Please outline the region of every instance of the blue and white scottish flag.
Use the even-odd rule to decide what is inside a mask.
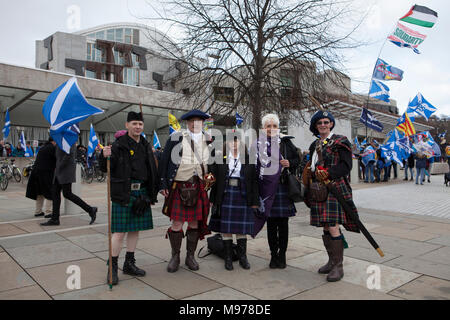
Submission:
[[[244,119],[236,112],[236,125],[239,125],[243,123]]]
[[[103,110],[89,104],[80,89],[77,83],[77,79],[74,77],[64,83],[53,92],[48,97],[44,104],[42,112],[45,118],[50,124],[50,134],[61,149],[70,154],[70,147],[77,141],[70,135],[77,131],[76,128],[67,129],[84,120],[90,116],[103,113]],[[74,142],[68,146],[63,143],[69,143],[72,141]],[[78,127],[77,140],[78,139],[79,129]],[[67,135],[67,140],[63,138]]]
[[[33,155],[33,150],[32,152],[31,148],[27,147],[25,138],[24,133],[24,131],[23,130],[19,139],[21,148],[24,150],[24,156],[27,157],[32,157]]]
[[[388,144],[381,146],[381,154],[383,158],[384,156],[387,160],[391,160],[397,162],[402,168],[403,166],[401,154],[401,151],[397,143],[393,142]]]
[[[63,131],[69,127],[84,120],[90,116],[103,113],[103,110],[89,104],[78,86],[76,78],[72,78],[64,83],[53,92],[49,96],[45,102],[42,111],[45,118],[50,124],[51,126],[50,130],[56,132]]]
[[[372,114],[368,109],[364,108],[363,107],[362,112],[360,117],[360,121],[368,127],[376,131],[380,132],[382,131],[384,127]]]
[[[67,153],[68,154],[70,154],[70,150],[73,145],[78,141],[79,133],[80,135],[80,130],[78,124],[75,124],[61,132],[51,132],[52,137],[59,147],[61,149]]]
[[[153,142],[153,147],[156,149],[161,148],[161,145],[158,137],[156,131],[154,131]]]
[[[10,130],[10,117],[8,108],[6,112],[5,119],[4,128],[2,130],[3,134],[3,138],[5,139],[9,136]]]
[[[92,157],[99,142],[95,132],[92,124],[91,123],[90,129],[90,133],[88,147],[88,157]]]
[[[369,96],[373,98],[388,102],[390,102],[389,97],[390,97],[389,92],[390,91],[388,87],[380,81],[378,80],[372,80],[371,87],[370,86]]]
[[[408,108],[408,109],[413,111],[418,114],[423,116],[424,117],[428,120],[432,113],[433,114],[437,109],[437,108],[430,104],[421,94],[422,93],[418,93],[414,99],[409,103]]]

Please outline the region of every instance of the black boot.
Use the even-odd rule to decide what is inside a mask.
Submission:
[[[90,225],[91,225],[95,222],[96,218],[96,214],[98,210],[98,208],[96,207],[91,207],[91,209],[89,213],[89,215],[91,218]]]
[[[247,239],[243,238],[239,239],[237,239],[237,247],[239,259],[239,263],[242,268],[247,270],[250,269],[250,265],[247,258],[246,254],[247,248]]]
[[[167,271],[170,273],[174,273],[175,272],[179,269],[180,261],[180,250],[182,242],[184,235],[183,231],[175,232],[170,229],[169,229],[167,233],[167,237],[169,238],[172,250],[172,256],[170,261],[167,267]]]
[[[286,267],[286,253],[288,245],[289,230],[288,223],[288,218],[279,218],[278,223],[278,231],[279,235],[278,240],[279,244],[278,259],[278,268],[283,269],[287,268]]]
[[[233,240],[231,239],[229,240],[223,240],[225,252],[225,269],[230,271],[233,270],[233,262],[232,258],[233,250],[232,251]]]
[[[199,266],[195,259],[195,254],[199,238],[199,230],[197,229],[188,229],[186,232],[186,239],[187,237],[186,246],[186,251],[187,249],[185,263],[187,267],[191,270],[195,271],[199,270]]]
[[[112,285],[117,285],[119,280],[118,277],[118,257],[112,257]],[[109,264],[109,260],[108,259],[107,266],[108,264],[107,282],[109,285],[111,280],[110,275]]]
[[[143,270],[138,268],[135,264],[136,261],[134,257],[134,252],[127,252],[126,254],[126,258],[123,267],[123,273],[129,275],[141,277],[145,276],[146,272]]]
[[[269,218],[267,221],[267,237],[271,254],[271,258],[269,266],[271,269],[278,268],[278,251],[279,247],[278,234],[277,225],[274,218]]]

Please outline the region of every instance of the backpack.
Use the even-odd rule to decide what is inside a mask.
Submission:
[[[223,259],[225,259],[225,249],[222,237],[223,236],[219,233],[207,238],[207,245],[208,251],[205,255],[201,256],[200,255],[200,254],[204,248],[204,247],[201,248],[198,253],[198,257],[200,258],[204,258],[209,255],[213,254]],[[237,252],[237,245],[233,243],[232,246],[232,260],[235,261],[239,260]]]

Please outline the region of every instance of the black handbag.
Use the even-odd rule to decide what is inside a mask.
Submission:
[[[294,202],[295,203],[301,202],[303,201],[303,197],[301,183],[300,179],[290,172],[289,168],[286,169],[287,172],[285,177],[287,181],[288,189],[288,198]],[[284,150],[285,155],[285,159],[287,159],[287,148],[286,146]]]
[[[204,248],[204,247],[199,250],[198,255],[199,258],[204,258],[209,255],[213,254],[223,259],[225,259],[225,248],[221,234],[216,234],[212,236],[207,238],[207,245],[208,251],[205,255],[201,256],[200,254]],[[237,252],[237,245],[233,243],[232,248],[232,260],[235,261],[239,260]]]

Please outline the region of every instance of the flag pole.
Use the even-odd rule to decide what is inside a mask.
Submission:
[[[108,216],[108,234],[109,256],[109,288],[111,291],[113,286],[112,275],[112,239],[111,228],[112,224],[111,217],[111,202],[110,198],[111,190],[111,183],[110,162],[110,157],[108,157],[107,160],[107,194]]]

